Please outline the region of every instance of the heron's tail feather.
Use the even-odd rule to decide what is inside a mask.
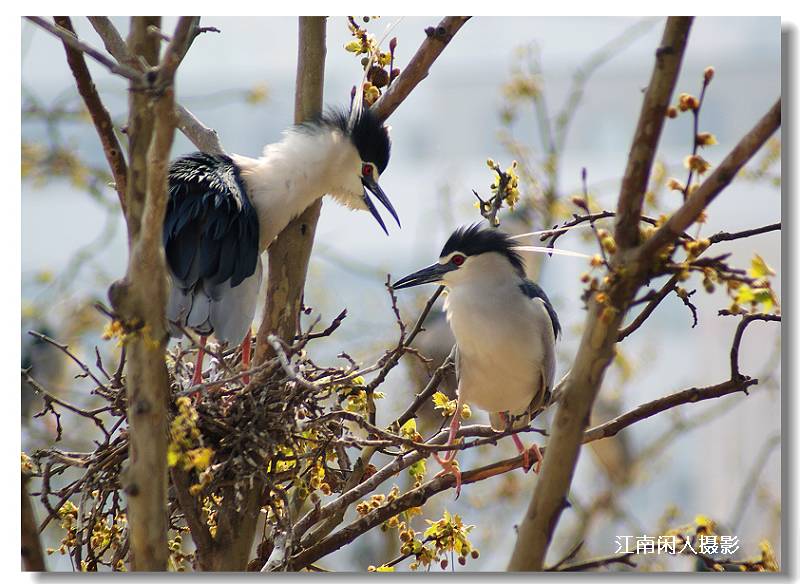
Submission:
[[[241,342],[252,323],[262,276],[262,264],[259,256],[255,273],[245,279],[237,286],[231,288],[231,279],[217,285],[201,280],[190,288],[183,288],[173,277],[167,312],[170,334],[175,337],[180,337],[183,333],[181,327],[192,330],[201,335],[213,334],[219,342]]]

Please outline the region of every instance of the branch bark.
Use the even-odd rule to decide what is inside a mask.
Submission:
[[[601,301],[596,295],[591,299],[584,332],[574,365],[566,379],[564,393],[553,423],[553,433],[546,452],[540,479],[519,531],[517,542],[509,566],[510,571],[533,571],[542,569],[546,553],[566,499],[579,455],[581,438],[605,371],[614,355],[619,326],[637,291],[647,277],[649,268],[660,250],[678,237],[697,217],[703,209],[730,181],[736,172],[757,150],[780,124],[780,100],[767,115],[740,143],[717,170],[720,176],[709,178],[686,202],[673,217],[639,248],[621,249],[614,257],[609,275],[609,284]],[[624,182],[619,201],[617,230],[626,240],[627,246],[635,246],[638,239],[638,228],[634,239],[626,226],[631,223],[630,212],[634,210],[636,225],[641,202],[637,189],[626,187]],[[632,173],[636,176],[647,175],[649,168],[644,172],[640,164],[629,162],[627,176]],[[645,134],[642,139],[656,145],[659,137]],[[631,158],[641,157],[641,150],[635,144],[631,151]],[[672,18],[666,28],[679,26]],[[646,107],[642,112],[643,118],[651,115]],[[732,382],[740,382],[745,378],[733,377]],[[678,73],[671,70],[665,73],[671,76]],[[622,217],[627,211],[629,218]]]
[[[321,198],[289,224],[269,247],[269,265],[265,314],[257,334],[255,364],[260,365],[273,356],[273,351],[267,339],[271,334],[287,341],[294,339],[310,255],[321,207]],[[298,61],[295,103],[295,122],[300,123],[313,117],[321,112],[323,103],[324,68],[326,51],[326,17],[299,17]],[[245,570],[255,534],[264,484],[257,482],[247,495],[239,513],[231,506],[226,506],[220,513],[213,564],[215,570]]]
[[[595,294],[590,301],[584,331],[575,361],[566,379],[563,393],[553,423],[552,437],[549,441],[537,487],[518,531],[518,536],[508,567],[510,571],[542,571],[545,557],[562,510],[567,506],[567,497],[579,456],[583,432],[589,422],[590,413],[606,369],[613,358],[620,324],[641,282],[640,268],[627,262],[627,251],[638,244],[641,209],[648,178],[663,125],[667,106],[677,78],[692,18],[672,17],[667,22],[640,115],[619,198],[615,236],[620,249],[614,258],[614,277],[610,279],[606,297],[601,303]]]
[[[658,251],[675,239],[675,232],[681,232],[694,223],[700,214],[733,179],[739,171],[777,130],[781,124],[781,111],[782,101],[780,96],[772,107],[741,140],[704,182],[690,195],[682,206],[642,246],[640,252],[640,257],[654,257]]]
[[[27,487],[30,477],[24,470],[21,474],[21,554],[25,571],[34,572],[42,572],[46,570],[40,537],[35,516],[28,492]]]
[[[173,83],[176,70],[191,41],[190,31],[196,24],[195,17],[181,17],[161,65],[158,61],[160,39],[146,32],[150,25],[158,26],[160,19],[151,17],[133,17],[128,44],[132,54],[140,57],[155,69],[156,75],[131,81],[129,102],[129,163],[126,199],[129,252],[129,263],[125,278],[114,283],[109,291],[110,300],[123,326],[134,333],[128,343],[127,382],[130,453],[124,479],[128,500],[132,566],[134,570],[165,571],[167,566],[167,467],[166,462],[169,391],[165,354],[168,338],[164,318],[167,293],[166,271],[161,240],[167,197],[167,175],[169,155],[175,128]]]
[[[175,108],[178,129],[200,150],[207,153],[224,154],[225,151],[215,130],[206,126],[186,108],[176,103]],[[108,17],[100,16],[90,17],[88,19],[103,42],[106,49],[119,63],[141,71],[141,64],[131,55],[129,50],[116,28]],[[202,29],[195,27],[191,33],[193,39]]]
[[[639,224],[645,192],[666,115],[666,111],[677,79],[692,21],[692,17],[669,17],[660,45],[656,52],[656,61],[644,99],[622,183],[618,205],[615,238],[618,245],[624,249],[636,246],[639,241]]]
[[[127,167],[121,146],[116,136],[110,115],[101,100],[93,81],[82,52],[64,40],[63,42],[68,64],[75,79],[77,88],[89,112],[98,135],[107,161],[111,170],[122,209],[125,213],[125,197],[127,178]],[[65,30],[75,35],[70,18],[63,16],[55,16],[54,21]]]
[[[446,16],[435,28],[431,27],[425,30],[427,36],[415,54],[400,74],[371,108],[380,120],[386,120],[397,108],[420,82],[428,76],[430,67],[442,52],[453,37],[470,17],[466,16]]]
[[[60,26],[52,24],[45,19],[40,17],[28,16],[25,18],[59,38],[66,44],[74,49],[86,54],[102,65],[109,69],[112,73],[120,75],[132,81],[138,81],[141,76],[140,72],[126,65],[114,61],[93,47],[79,40],[72,31],[67,30]]]

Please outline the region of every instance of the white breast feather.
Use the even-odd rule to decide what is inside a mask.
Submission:
[[[495,280],[484,286],[459,286],[449,292],[445,306],[459,349],[459,391],[466,402],[489,412],[509,411],[513,415],[523,413],[542,389],[542,379],[551,389],[555,373],[553,356],[555,339],[551,321],[542,299],[528,299],[520,290],[516,280],[506,280],[500,284]]]

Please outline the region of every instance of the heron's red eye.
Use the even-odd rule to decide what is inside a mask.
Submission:
[[[369,164],[364,164],[362,168],[362,175],[367,176],[371,176],[372,174],[372,166]]]
[[[455,265],[457,266],[461,266],[464,262],[466,258],[462,255],[458,254],[452,257],[450,261]]]

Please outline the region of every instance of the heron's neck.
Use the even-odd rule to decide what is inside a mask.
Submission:
[[[257,159],[234,155],[234,162],[240,167],[242,177],[246,185],[248,194],[258,214],[260,233],[260,250],[264,250],[292,219],[337,185],[328,184],[331,176],[337,174],[335,170],[344,166],[346,157],[354,150],[347,139],[340,131],[323,129],[314,132],[296,131],[286,132],[283,141],[265,146],[262,156]]]

